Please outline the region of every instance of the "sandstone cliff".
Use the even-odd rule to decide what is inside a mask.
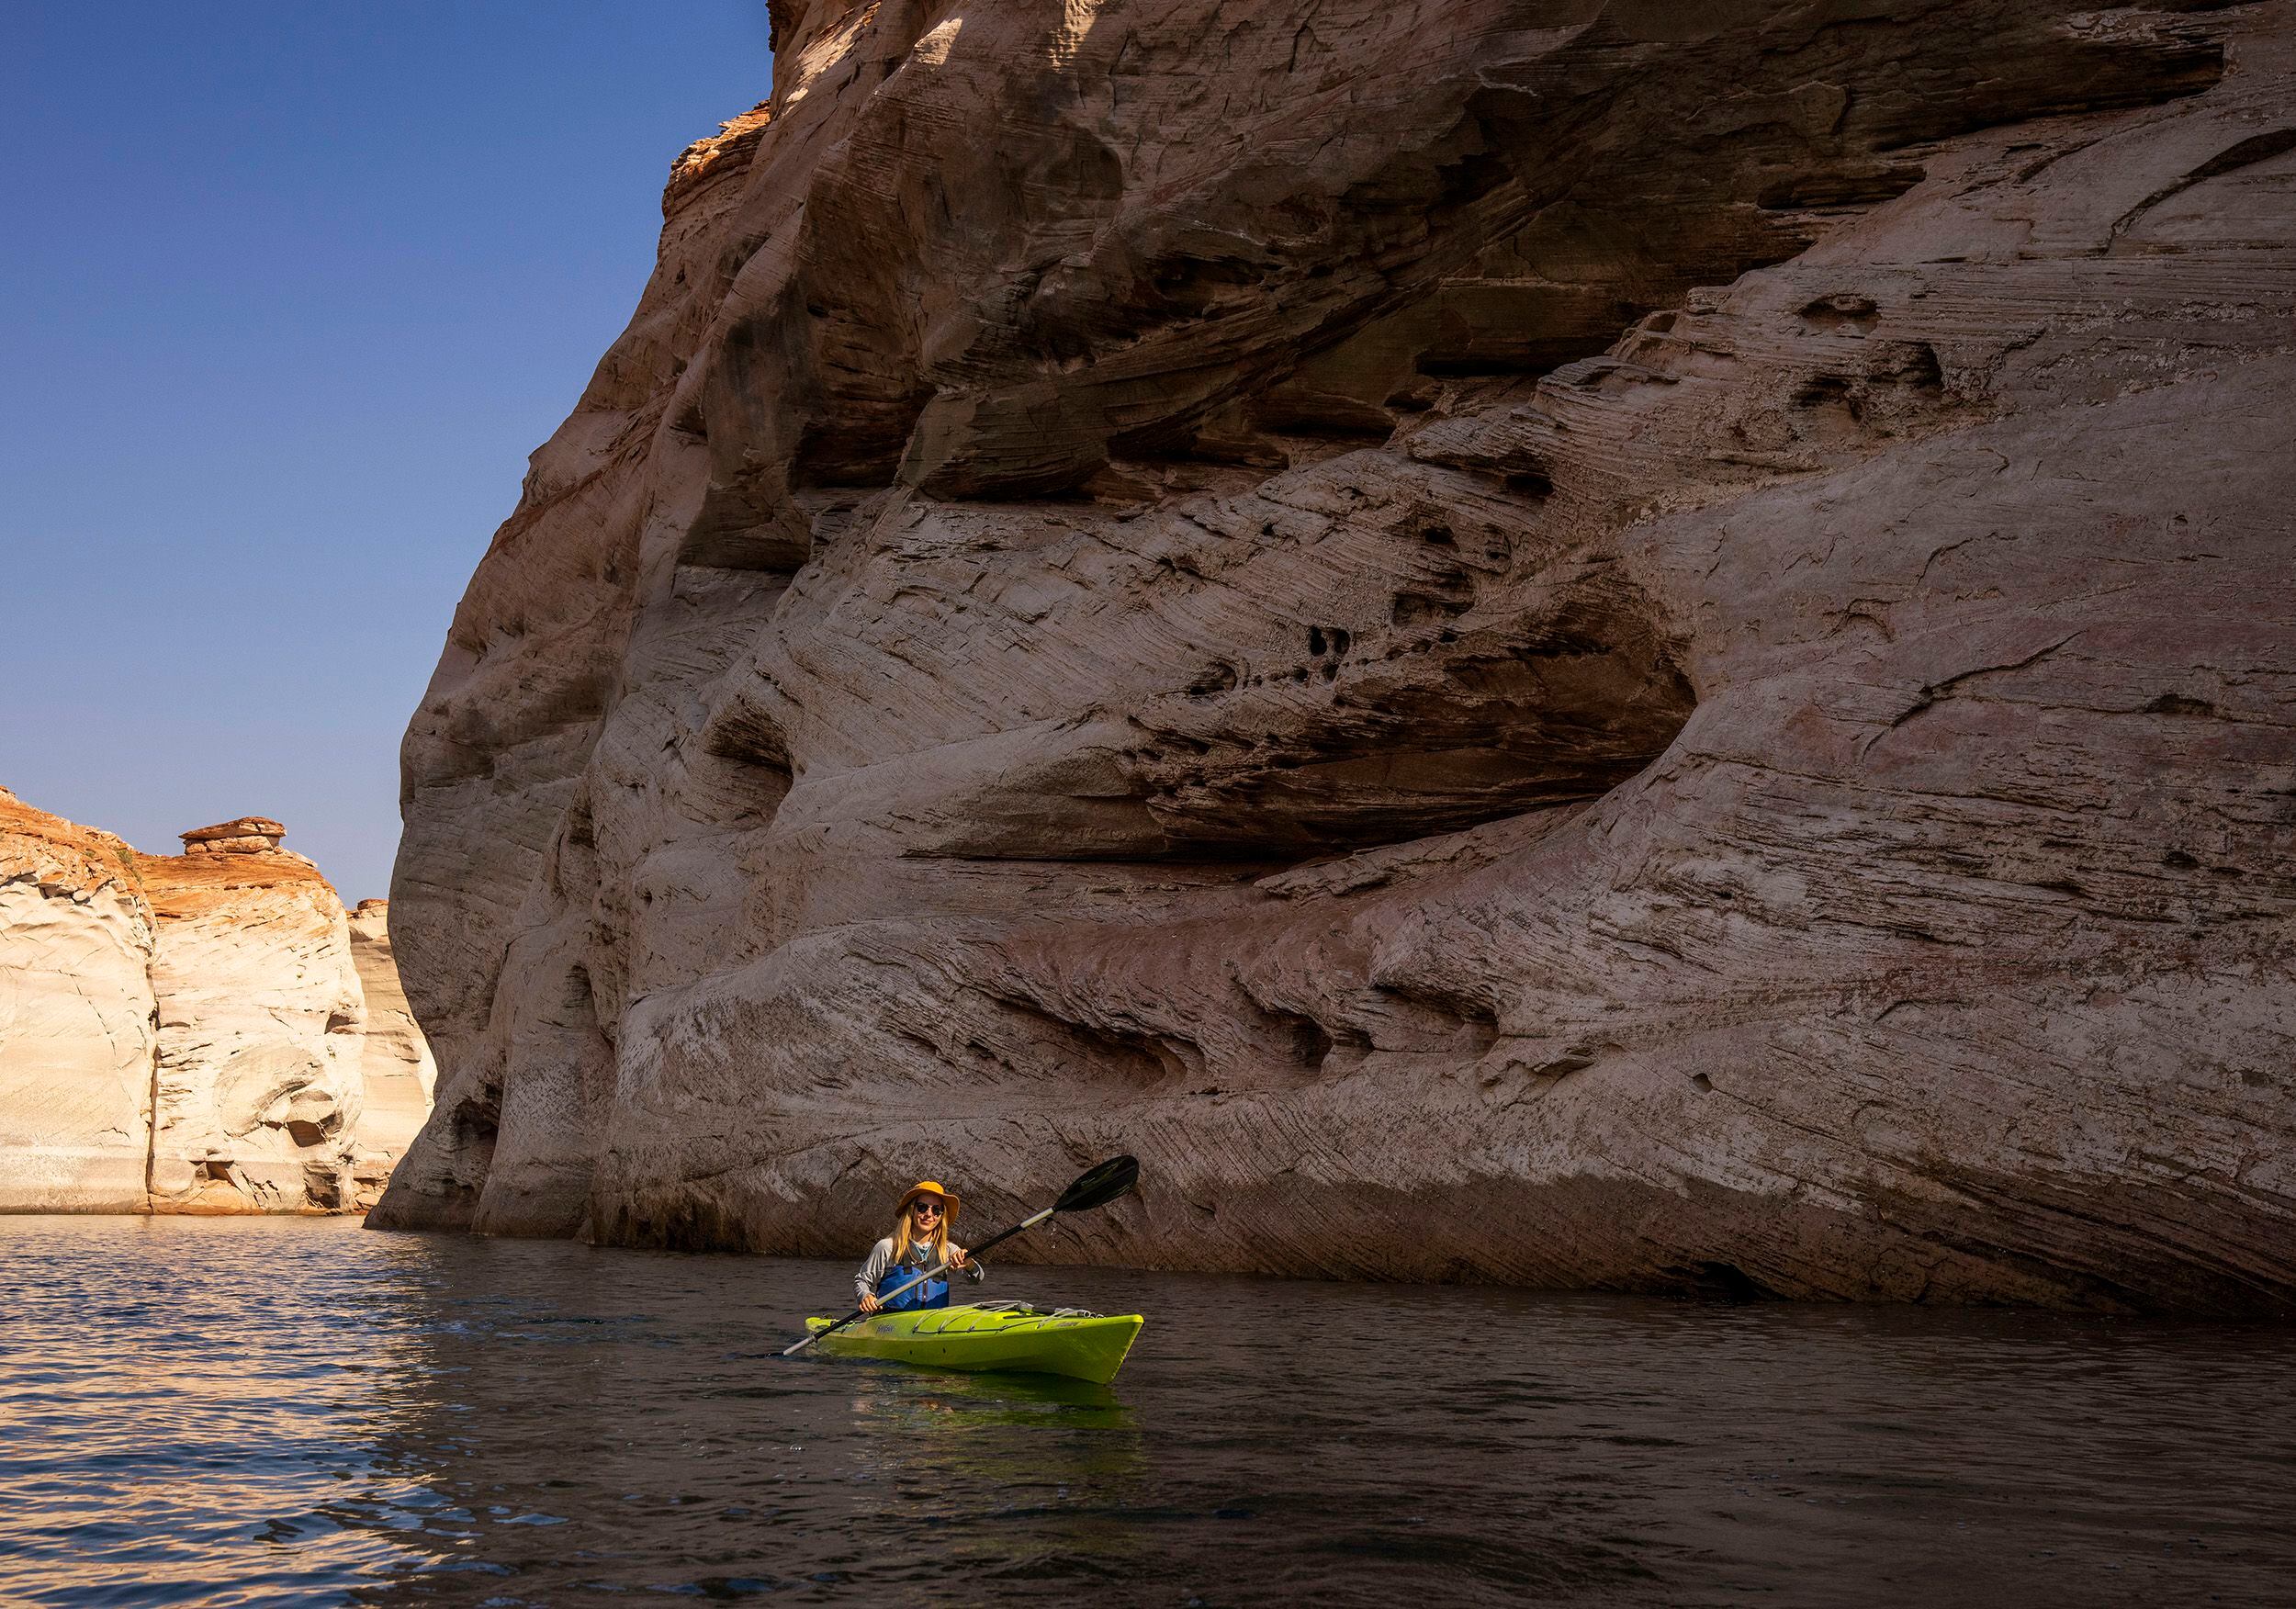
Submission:
[[[117,838],[33,810],[0,791],[0,1211],[228,1212],[343,1210],[372,1204],[427,1107],[426,1054],[396,985],[380,911],[363,910],[358,941],[339,899],[309,859],[281,847],[282,825],[253,817],[186,833],[183,856],[141,855]]]
[[[361,1041],[361,1081],[363,1113],[356,1132],[362,1153],[355,1159],[359,1191],[371,1201],[387,1179],[390,1165],[407,1150],[429,1112],[436,1074],[434,1061],[411,1011],[398,973],[388,922],[388,901],[371,898],[361,902],[347,920],[351,949],[363,997]]]
[[[159,1004],[156,1117],[152,1182],[154,1210],[245,1210],[345,1206],[352,1132],[361,1114],[361,995],[343,906],[310,860],[280,847],[279,824],[250,818],[186,834],[182,857],[139,856],[157,924],[152,983]]]
[[[1150,1186],[1087,1233],[1093,1255],[1154,1265],[1876,1299],[2276,1311],[2296,1303],[2296,34],[2287,5],[2106,11],[2006,0],[1892,6],[1541,3],[774,4],[774,98],[677,163],[655,278],[478,569],[404,748],[406,836],[393,891],[403,972],[442,1063],[441,1102],[372,1221],[827,1254],[862,1246],[898,1182],[956,1176],[979,1218],[1030,1205],[1094,1154],[1137,1150]]]
[[[33,810],[0,788],[0,1210],[26,1210],[45,1204],[93,1211],[140,1211],[145,1203],[155,1038],[151,968],[154,925],[131,850],[120,838]]]

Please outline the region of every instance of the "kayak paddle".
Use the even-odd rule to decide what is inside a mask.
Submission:
[[[1053,1205],[969,1249],[967,1255],[975,1258],[992,1247],[1061,1213],[1094,1210],[1122,1197],[1133,1187],[1140,1169],[1135,1157],[1120,1155],[1100,1163],[1075,1180]],[[788,1357],[866,1315],[865,1310],[857,1309],[824,1329],[808,1334],[780,1354]],[[946,1272],[951,1265],[947,1261],[897,1287],[883,1298],[880,1307],[912,1288]]]

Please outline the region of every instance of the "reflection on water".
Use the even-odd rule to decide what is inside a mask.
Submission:
[[[1683,1306],[1631,1300],[1004,1267],[997,1294],[1151,1315],[1114,1388],[771,1356],[798,1322],[850,1288],[843,1266],[364,1233],[339,1221],[0,1219],[0,1604],[563,1605],[774,1595],[828,1602],[1387,1603],[1402,1598],[1590,1603],[2296,1603],[2296,1335],[2267,1329],[1893,1310]]]

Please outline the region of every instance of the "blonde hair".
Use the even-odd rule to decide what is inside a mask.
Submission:
[[[914,1242],[912,1232],[913,1217],[910,1210],[916,1198],[912,1198],[900,1205],[894,1238],[895,1243],[893,1261],[895,1265],[906,1263]],[[948,1261],[950,1214],[945,1198],[940,1198],[942,1204],[931,1243],[934,1262]]]

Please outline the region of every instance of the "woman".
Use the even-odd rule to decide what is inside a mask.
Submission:
[[[858,1304],[863,1312],[947,1307],[950,1289],[948,1279],[937,1276],[895,1297],[889,1293],[944,1263],[977,1283],[985,1274],[962,1248],[949,1242],[949,1224],[961,1208],[960,1198],[934,1181],[924,1180],[909,1189],[897,1207],[895,1233],[878,1242],[856,1277]]]

